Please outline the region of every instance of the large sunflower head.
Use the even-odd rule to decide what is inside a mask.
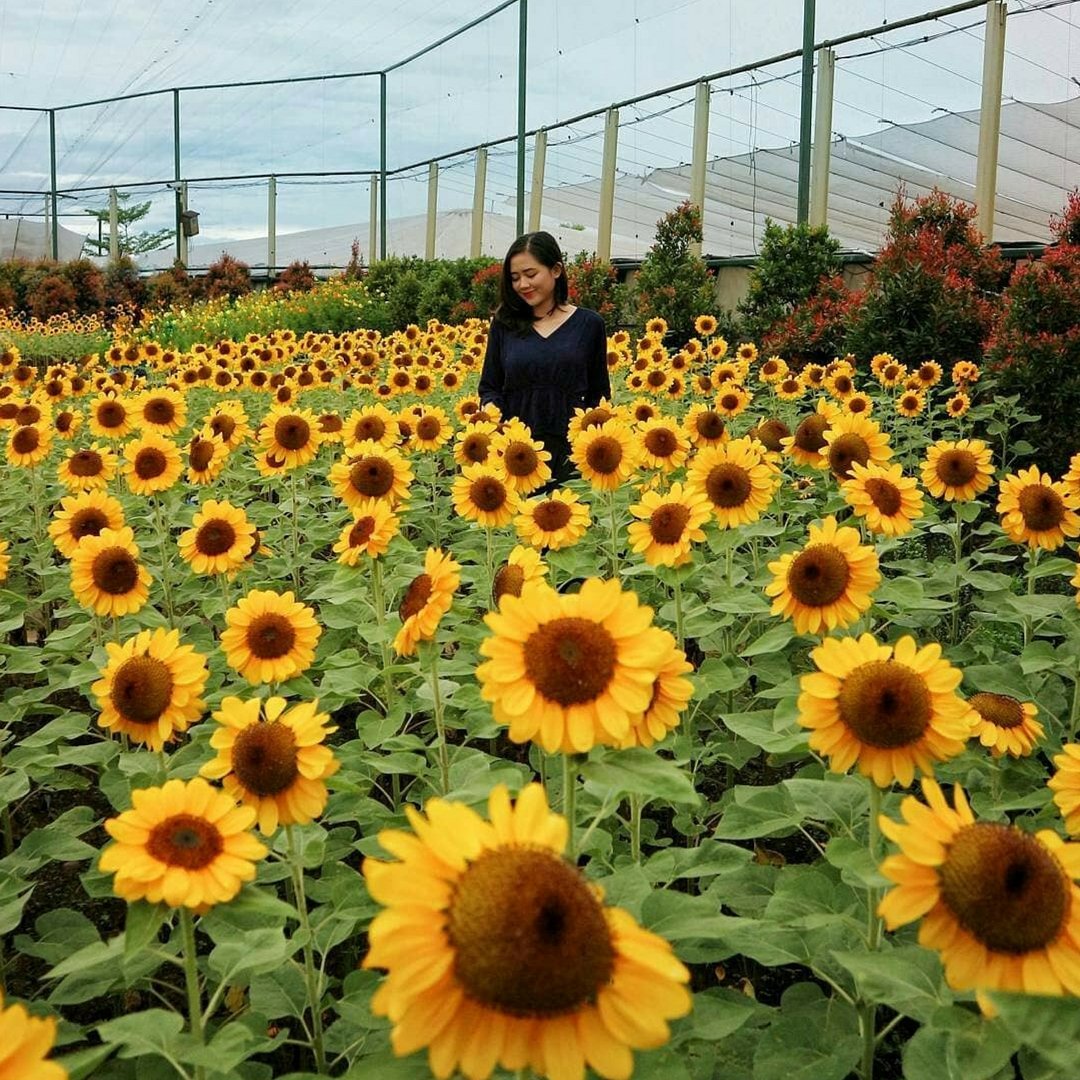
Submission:
[[[978,721],[972,733],[985,746],[991,749],[993,756],[998,757],[1006,754],[1013,757],[1021,757],[1031,754],[1035,745],[1044,735],[1044,729],[1037,719],[1038,707],[1032,702],[1023,702],[1009,695],[990,692],[978,692],[967,700],[978,716]]]
[[[305,465],[315,457],[323,440],[316,416],[311,410],[280,405],[275,405],[266,416],[259,433],[259,441],[264,450],[284,462],[284,468],[288,470]]]
[[[92,490],[64,497],[48,530],[54,544],[65,558],[71,558],[80,543],[85,537],[98,535],[105,529],[120,530],[124,525],[124,515],[122,505],[115,498],[99,490]]]
[[[714,404],[716,411],[726,418],[731,419],[741,414],[749,405],[753,398],[754,394],[737,382],[725,382],[720,388],[716,396]]]
[[[921,516],[923,508],[923,496],[914,478],[904,478],[900,464],[880,465],[873,463],[866,466],[854,463],[851,470],[851,478],[840,484],[845,499],[857,516],[862,517],[870,531],[888,536],[902,536],[914,529],[914,521]]]
[[[101,671],[101,679],[92,686],[101,711],[97,722],[105,729],[126,735],[134,742],[158,750],[202,715],[205,703],[200,699],[209,674],[205,658],[190,645],[181,645],[179,630],[143,630],[120,645],[110,642],[106,644],[107,664]]]
[[[614,491],[627,481],[637,468],[639,451],[632,432],[625,424],[618,420],[609,420],[596,427],[585,428],[572,442],[571,459],[582,475],[596,490]]]
[[[311,608],[298,602],[291,591],[281,594],[266,590],[252,590],[225,613],[227,628],[221,635],[221,647],[225,653],[227,664],[253,684],[284,682],[307,669],[314,660],[315,649],[322,631]]]
[[[222,437],[214,434],[211,428],[207,427],[193,436],[186,450],[187,470],[186,477],[189,483],[197,485],[206,485],[216,479],[224,467],[229,455],[229,451]]]
[[[226,401],[215,406],[205,417],[203,425],[222,441],[227,449],[231,452],[243,444],[245,440],[251,436],[252,432],[246,412],[239,401]]]
[[[597,742],[615,746],[625,739],[632,723],[648,706],[660,658],[648,648],[653,609],[640,604],[634,592],[622,592],[618,580],[587,579],[578,594],[562,595],[541,582],[528,586],[520,597],[503,596],[498,611],[484,617],[494,635],[481,642],[480,654],[488,659],[476,671],[484,700],[491,702],[496,721],[509,726],[509,738],[516,743],[536,740],[549,752],[587,752]]]
[[[423,452],[436,452],[453,437],[453,428],[444,410],[437,406],[428,405],[423,408],[415,419],[413,431],[413,447]],[[427,379],[428,375],[418,376],[418,383],[421,378]]]
[[[468,465],[455,480],[452,489],[452,498],[455,511],[465,519],[475,521],[484,528],[498,528],[510,523],[520,504],[519,496],[501,468],[488,464]]]
[[[641,463],[648,468],[661,470],[666,473],[678,469],[686,460],[690,447],[690,440],[681,423],[671,418],[659,415],[637,427],[637,434]]]
[[[701,448],[719,445],[730,438],[724,417],[714,408],[699,403],[692,406],[684,419],[683,426],[689,439],[696,447]]]
[[[391,645],[398,655],[406,656],[415,655],[419,641],[434,640],[441,618],[449,611],[454,594],[460,583],[460,565],[448,554],[436,548],[429,548],[425,554],[424,570],[411,581],[398,609],[402,624]]]
[[[829,462],[826,455],[827,445],[826,437],[834,412],[833,408],[824,398],[820,398],[815,411],[801,420],[797,426],[793,435],[782,440],[785,451],[799,464],[819,469],[829,469]]]
[[[720,527],[726,529],[748,524],[758,519],[771,502],[779,481],[775,468],[765,460],[761,444],[744,437],[700,450],[692,460],[687,473],[687,486],[705,495]]]
[[[1006,477],[1000,482],[997,509],[1004,532],[1013,542],[1026,544],[1031,548],[1054,550],[1063,545],[1066,539],[1080,534],[1080,516],[1076,512],[1080,504],[1080,498],[1063,481],[1054,482],[1050,475],[1041,473],[1036,465]]]
[[[990,486],[994,471],[991,458],[991,451],[983,441],[975,439],[962,439],[954,442],[942,440],[929,447],[922,465],[922,477],[924,486],[932,496],[950,501],[970,501]]]
[[[104,827],[115,842],[103,851],[98,868],[114,875],[113,890],[128,902],[143,900],[204,912],[217,903],[229,902],[238,894],[244,883],[254,880],[257,861],[265,857],[269,850],[248,831],[256,819],[255,809],[240,805],[199,777],[189,781],[169,780],[164,786],[135,790],[132,794],[133,808],[105,821]]]
[[[506,561],[495,573],[492,586],[492,603],[497,606],[503,595],[521,596],[524,588],[529,582],[542,581],[548,572],[548,568],[535,548],[518,545],[510,553]]]
[[[877,907],[889,930],[920,919],[918,942],[939,952],[948,984],[956,990],[996,990],[1054,995],[1080,995],[1080,891],[1073,880],[1080,874],[1080,845],[1065,843],[1051,829],[1032,834],[1010,824],[976,821],[961,787],[954,788],[954,806],[950,806],[936,782],[928,778],[921,782],[925,803],[909,795],[901,804],[902,823],[883,815],[879,820],[883,833],[901,849],[882,862],[880,872],[895,884]]]
[[[256,531],[255,526],[249,522],[244,511],[225,501],[210,499],[203,503],[195,515],[191,527],[180,535],[179,544],[181,558],[190,565],[197,575],[214,575],[232,572],[242,566],[252,546]]]
[[[581,433],[592,428],[598,428],[607,423],[614,420],[625,420],[625,409],[621,406],[615,406],[606,399],[602,399],[597,405],[587,408],[576,408],[568,426],[568,437],[571,442]]]
[[[689,974],[664,940],[638,926],[629,913],[602,905],[601,895],[563,855],[568,837],[567,820],[550,812],[541,785],[529,784],[512,805],[506,786],[498,785],[489,795],[487,821],[463,803],[431,799],[422,813],[406,808],[414,832],[383,831],[378,840],[395,861],[365,860],[363,870],[371,897],[386,907],[372,921],[364,966],[389,971],[372,1004],[375,1013],[392,1017],[391,1041],[396,1054],[405,1055],[427,1046],[432,1073],[445,1077],[460,1070],[475,1080],[487,1080],[497,1063],[512,1071],[528,1063],[538,1076],[582,1078],[590,1065],[602,1075],[628,1077],[633,1069],[632,1048],[656,1047],[668,1039],[667,1020],[690,1011]],[[425,957],[425,979],[415,977],[417,956]]]
[[[854,464],[866,465],[872,462],[881,464],[892,456],[888,435],[882,432],[878,424],[865,415],[836,413],[823,434],[825,444],[822,453],[833,475],[841,481],[851,477]]]
[[[690,561],[692,543],[704,541],[705,535],[702,526],[708,521],[712,509],[708,495],[699,488],[691,486],[684,489],[682,483],[676,481],[667,492],[648,491],[643,494],[641,502],[630,507],[630,513],[636,520],[628,526],[628,536],[631,548],[636,553],[641,553],[648,565],[680,566]]]
[[[91,403],[89,411],[89,429],[95,437],[115,440],[125,438],[133,430],[133,417],[131,411],[125,403],[113,394],[102,394]]]
[[[895,645],[879,644],[870,633],[857,638],[827,638],[810,653],[818,671],[802,677],[798,701],[799,723],[810,730],[810,748],[828,757],[830,770],[843,774],[855,766],[881,788],[896,782],[910,786],[917,769],[926,775],[932,774],[934,764],[961,754],[978,717],[957,691],[963,674],[943,658],[939,643],[918,647],[911,636],[902,637]]]
[[[528,428],[520,423],[507,426],[502,433],[495,438],[492,445],[496,460],[510,486],[520,495],[526,495],[546,483],[552,476],[549,463],[552,454],[545,450],[542,442],[533,439]]]
[[[873,547],[861,545],[858,529],[837,525],[836,518],[830,515],[819,525],[810,525],[808,542],[799,552],[786,554],[767,566],[775,577],[766,587],[766,594],[773,597],[772,614],[792,619],[798,633],[822,634],[852,625],[870,606],[872,593],[881,581],[877,554]]]
[[[48,455],[52,445],[53,434],[51,427],[30,424],[15,427],[11,433],[6,450],[7,461],[16,468],[31,468],[41,463]]]
[[[146,391],[140,397],[137,404],[138,420],[144,431],[153,431],[163,435],[175,435],[185,426],[187,411],[186,398],[181,392],[164,388]]]
[[[199,769],[202,776],[220,781],[226,794],[257,811],[259,830],[269,837],[280,825],[309,824],[324,811],[328,797],[325,782],[340,766],[331,749],[323,744],[327,736],[338,729],[330,725],[329,714],[318,711],[318,701],[299,703],[288,709],[284,697],[242,699],[229,695],[213,716],[220,726],[211,737],[210,744],[218,755]]]
[[[575,545],[586,532],[591,520],[588,506],[580,501],[574,492],[556,489],[544,497],[523,502],[514,523],[519,538],[539,549],[558,550]]]
[[[144,606],[149,596],[150,574],[139,562],[139,549],[135,543],[133,530],[127,525],[118,530],[105,528],[97,535],[83,538],[71,557],[71,586],[74,597],[83,606],[102,616],[120,616],[138,611]]]
[[[467,425],[460,433],[454,446],[454,458],[459,467],[475,464],[484,464],[493,452],[493,440],[497,430],[496,424],[487,422],[478,422]]]
[[[353,445],[343,458],[332,466],[329,477],[333,492],[351,508],[367,499],[385,500],[392,508],[406,499],[414,474],[408,461],[396,448],[386,447],[372,441],[364,441]]]
[[[353,519],[343,529],[333,549],[338,555],[338,561],[344,565],[356,566],[362,557],[377,558],[385,554],[390,542],[399,530],[399,520],[386,501],[375,499],[365,499],[352,506]]]
[[[123,453],[126,462],[123,468],[129,489],[136,495],[147,495],[158,494],[171,488],[181,476],[183,466],[179,448],[172,440],[154,432],[149,432],[125,445]]]

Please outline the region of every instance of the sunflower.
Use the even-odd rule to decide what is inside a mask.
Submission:
[[[0,990],[0,1080],[67,1080],[69,1073],[61,1064],[44,1060],[56,1041],[57,1021],[52,1017],[44,1018],[30,1015],[21,1003],[4,1008],[2,990]]]
[[[248,831],[257,817],[254,809],[236,804],[229,796],[212,788],[202,777],[188,780],[171,779],[163,786],[132,791],[133,808],[105,821],[104,828],[116,842],[105,849],[98,864],[101,871],[115,873],[113,890],[129,903],[140,900],[205,911],[214,904],[233,900],[244,883],[254,879],[258,862],[269,850]]]
[[[221,781],[226,794],[256,811],[259,830],[265,837],[274,833],[279,825],[308,824],[324,812],[328,797],[325,781],[341,767],[330,748],[323,745],[327,736],[338,729],[329,725],[329,714],[318,711],[318,701],[299,703],[286,711],[287,701],[281,697],[243,700],[229,695],[212,717],[222,726],[215,730],[209,742],[218,755],[200,768],[200,776]]]
[[[924,388],[928,389],[938,384],[943,376],[943,370],[941,364],[934,360],[925,360],[914,370],[914,376]]]
[[[744,436],[718,446],[702,448],[693,458],[687,472],[687,487],[706,495],[720,528],[727,529],[751,523],[759,518],[771,501],[779,482],[776,471],[763,457],[758,444]]]
[[[970,361],[959,361],[953,365],[951,372],[951,377],[953,384],[960,387],[964,387],[969,384],[978,381],[981,373],[979,367],[974,363]]]
[[[840,487],[846,501],[856,515],[865,519],[866,527],[872,532],[890,536],[904,535],[914,528],[913,522],[923,513],[923,496],[914,478],[904,478],[900,464],[884,465],[873,463],[866,466],[854,463],[851,472],[851,478],[842,482]]]
[[[568,439],[572,444],[578,435],[589,429],[599,428],[604,424],[614,420],[625,421],[625,410],[621,407],[614,406],[606,399],[602,399],[597,405],[590,408],[576,408],[568,426]]]
[[[353,520],[344,527],[333,549],[338,555],[338,562],[348,566],[356,566],[362,556],[377,558],[386,553],[390,542],[399,530],[399,520],[385,501],[366,498],[352,507]]]
[[[823,365],[814,363],[805,364],[799,375],[799,379],[807,389],[824,389],[826,376],[826,370]]]
[[[630,409],[630,417],[633,423],[638,426],[651,420],[660,415],[659,409],[655,403],[646,398],[638,397],[632,403]]]
[[[454,460],[460,468],[472,464],[484,464],[492,452],[493,438],[497,430],[496,425],[487,421],[466,426],[460,433],[454,446]]]
[[[926,775],[932,774],[934,762],[945,761],[961,753],[979,717],[957,692],[963,674],[942,657],[941,645],[934,643],[919,648],[912,637],[904,636],[894,645],[880,644],[867,632],[859,637],[827,638],[810,653],[818,671],[800,677],[801,692],[797,703],[799,724],[810,730],[810,749],[827,757],[831,771],[844,774],[855,765],[879,787],[886,787],[895,781],[906,787],[912,783],[917,768]]]
[[[60,438],[66,441],[74,438],[82,425],[83,417],[81,412],[66,409],[57,413],[53,422],[53,431]]]
[[[892,457],[888,434],[881,432],[879,425],[866,416],[838,413],[833,417],[823,435],[825,443],[822,453],[833,475],[840,480],[850,479],[854,463],[866,465],[872,462],[880,464]]]
[[[521,502],[519,515],[513,520],[518,537],[538,549],[560,550],[575,545],[587,531],[591,520],[589,508],[572,491],[556,490],[544,497]]]
[[[155,751],[160,750],[179,732],[183,732],[202,715],[206,704],[200,699],[209,675],[206,659],[189,645],[181,645],[179,631],[159,629],[142,631],[122,644],[105,643],[108,660],[99,680],[91,687],[101,710],[98,722],[102,728],[123,734]]]
[[[410,464],[397,449],[385,447],[371,441],[356,443],[344,457],[332,466],[329,475],[330,484],[335,494],[351,508],[363,501],[374,498],[384,500],[393,508],[405,500],[414,477]]]
[[[662,339],[667,334],[669,327],[667,322],[663,317],[655,316],[647,320],[645,327],[646,334],[651,335],[658,339]]]
[[[187,450],[187,469],[186,478],[189,483],[197,485],[205,485],[214,481],[224,468],[229,454],[228,448],[220,435],[215,435],[211,428],[207,427],[192,438]]]
[[[613,418],[597,427],[586,428],[572,440],[571,459],[583,477],[597,490],[614,491],[627,481],[638,466],[638,447],[631,431],[622,421]]]
[[[552,476],[549,464],[552,455],[544,449],[543,443],[532,439],[528,428],[521,424],[511,425],[492,441],[492,447],[496,462],[501,469],[504,478],[519,495],[525,495],[544,485]]]
[[[740,362],[747,366],[751,365],[757,360],[759,355],[757,346],[753,343],[749,342],[744,342],[737,347],[735,355]]]
[[[227,628],[222,634],[220,642],[228,664],[252,684],[284,682],[307,669],[314,660],[316,646],[322,631],[311,608],[298,602],[291,591],[281,594],[270,591],[252,590],[225,613]]]
[[[833,414],[825,399],[820,398],[815,412],[800,421],[793,435],[783,440],[784,449],[798,464],[824,470],[830,466],[824,452],[827,447],[825,435],[829,427]]]
[[[393,639],[392,647],[399,656],[415,655],[419,641],[434,639],[441,618],[449,611],[454,594],[460,583],[460,565],[449,555],[436,548],[428,548],[425,555],[424,570],[411,581],[399,608],[402,626]]]
[[[848,527],[839,527],[831,514],[819,525],[810,525],[808,543],[800,552],[787,554],[767,565],[774,578],[765,588],[766,594],[773,597],[772,614],[793,619],[797,633],[818,634],[849,626],[871,605],[871,594],[881,581],[877,555],[873,547],[861,545],[858,530]]]
[[[705,536],[702,526],[708,521],[711,509],[709,497],[702,489],[691,486],[684,489],[682,483],[677,482],[666,492],[647,491],[642,497],[641,502],[630,507],[630,514],[637,519],[628,526],[628,536],[631,550],[642,555],[648,565],[677,567],[691,561],[690,544],[704,540]]]
[[[242,566],[254,540],[256,531],[255,526],[249,522],[243,509],[238,508],[225,501],[208,499],[196,513],[191,527],[183,532],[178,541],[181,558],[190,565],[195,573],[201,575],[216,575],[237,570]]]
[[[687,707],[694,691],[693,683],[685,676],[694,670],[682,649],[678,648],[674,636],[665,630],[654,628],[655,649],[661,666],[654,682],[649,706],[638,720],[632,722],[627,736],[619,745],[620,750],[635,746],[649,747],[665,738],[667,734],[679,725],[682,713]]]
[[[180,477],[183,467],[179,449],[172,440],[150,431],[125,445],[123,452],[125,463],[123,467],[129,489],[136,495],[151,495],[165,491],[172,487]]]
[[[622,592],[618,581],[589,578],[577,594],[561,595],[542,582],[528,586],[521,597],[503,596],[498,611],[484,617],[493,634],[481,643],[480,654],[488,659],[476,669],[483,699],[492,703],[494,720],[509,727],[509,738],[517,744],[536,739],[548,752],[586,752],[597,743],[616,745],[625,739],[632,723],[647,709],[659,662],[649,630],[652,624],[652,609],[640,604],[634,592]]]
[[[876,374],[881,385],[885,388],[893,388],[897,386],[907,377],[908,371],[906,365],[890,357],[890,359],[880,366]]]
[[[690,440],[682,425],[675,420],[658,415],[654,418],[640,425],[637,430],[638,445],[642,464],[648,468],[671,472],[682,466],[686,459],[690,448]]]
[[[906,390],[896,398],[895,407],[898,414],[907,418],[912,418],[921,414],[925,408],[926,402],[924,392],[920,390]]]
[[[185,426],[187,410],[186,399],[182,393],[165,388],[145,391],[138,400],[137,407],[138,421],[144,431],[152,431],[162,435],[175,435]]]
[[[1076,513],[1080,500],[1064,482],[1053,481],[1049,474],[1042,474],[1036,465],[1001,479],[999,487],[999,497],[996,508],[1001,517],[1001,525],[1007,536],[1016,543],[1025,543],[1032,548],[1055,550],[1063,545],[1066,539],[1080,534],[1080,517]]]
[[[41,463],[48,455],[51,448],[53,435],[51,428],[32,424],[16,427],[11,433],[6,450],[7,461],[13,466],[20,468],[31,468]]]
[[[1073,743],[1066,743],[1062,748],[1063,752],[1052,759],[1058,769],[1046,784],[1053,793],[1053,800],[1063,817],[1066,830],[1071,836],[1080,833],[1080,745]]]
[[[955,990],[998,990],[1050,995],[1080,995],[1080,893],[1073,879],[1080,875],[1080,846],[1065,842],[1049,829],[1032,834],[1010,824],[976,821],[961,787],[954,786],[954,807],[950,807],[938,784],[928,777],[921,782],[925,804],[909,794],[900,805],[903,824],[883,815],[879,820],[883,833],[901,848],[882,862],[880,872],[894,884],[877,908],[889,931],[921,918],[918,943],[940,953],[947,983]]]
[[[874,404],[869,395],[864,392],[859,391],[850,395],[843,403],[843,411],[849,414],[869,416],[873,411]]]
[[[718,325],[716,318],[713,315],[703,314],[696,317],[694,321],[694,325],[695,333],[702,337],[711,337],[716,333]]]
[[[1062,477],[1062,481],[1073,495],[1080,497],[1080,451],[1071,456],[1068,469]]]
[[[118,530],[104,529],[96,536],[87,536],[81,540],[71,558],[71,588],[76,601],[100,615],[117,617],[140,610],[147,601],[152,577],[138,561],[139,549],[135,543],[133,530],[127,525]]]
[[[749,405],[754,395],[743,386],[737,383],[729,381],[723,384],[716,396],[714,404],[717,412],[729,419],[733,418],[741,414]]]
[[[972,733],[985,746],[990,748],[994,757],[999,757],[1005,754],[1015,757],[1027,756],[1031,753],[1036,742],[1043,737],[1044,729],[1037,719],[1038,709],[1033,702],[1023,702],[1009,695],[987,692],[981,692],[973,695],[968,702],[978,715],[979,720]]]
[[[825,377],[824,386],[827,392],[839,402],[843,402],[856,392],[855,382],[851,374],[843,369]]]
[[[727,355],[729,347],[727,340],[722,337],[715,337],[709,343],[705,350],[706,356],[713,361],[722,361]]]
[[[91,403],[89,411],[89,429],[95,437],[115,440],[125,438],[133,429],[133,418],[127,406],[115,396],[103,394]]]
[[[288,470],[304,466],[315,457],[323,440],[316,417],[311,410],[285,407],[276,404],[265,417],[259,433],[259,441],[264,450],[284,462],[284,468]]]
[[[929,448],[922,465],[922,475],[923,485],[932,496],[950,501],[969,501],[990,487],[994,471],[991,461],[991,451],[982,440],[963,439],[955,442],[939,441]]]
[[[759,443],[770,453],[778,455],[783,451],[784,445],[783,440],[791,436],[791,432],[787,425],[782,421],[776,418],[769,418],[761,421],[748,433],[747,437]]]
[[[730,438],[724,418],[714,409],[699,403],[691,406],[684,419],[683,426],[688,438],[696,447],[701,448],[721,445]]]
[[[250,437],[252,432],[246,413],[242,405],[236,401],[226,401],[215,406],[206,416],[203,423],[212,433],[220,438],[229,452],[234,451]]]
[[[806,386],[797,376],[789,375],[783,379],[773,384],[773,392],[776,398],[783,401],[794,401],[804,396],[806,392]]]
[[[667,1021],[690,1011],[689,974],[663,939],[642,928],[624,910],[604,906],[599,893],[563,855],[568,837],[567,820],[549,811],[542,786],[530,783],[512,804],[505,785],[497,785],[488,796],[488,822],[463,803],[431,799],[422,813],[406,808],[414,833],[384,829],[378,840],[395,861],[365,859],[363,870],[370,895],[386,908],[372,920],[364,968],[387,968],[388,975],[373,997],[372,1012],[392,1018],[391,1044],[399,1057],[427,1047],[431,1074],[444,1080],[459,1071],[473,1080],[487,1080],[496,1065],[561,1080],[584,1077],[586,1065],[606,1077],[630,1077],[633,1067],[632,1049],[658,1047],[670,1036]]]
[[[526,584],[533,581],[542,581],[549,569],[534,548],[517,545],[510,553],[507,560],[494,575],[492,591],[492,603],[496,606],[503,595],[520,596]]]
[[[125,525],[122,505],[115,498],[101,491],[92,490],[62,498],[60,508],[54,514],[54,519],[47,529],[54,544],[63,556],[70,559],[84,537],[99,535],[103,529],[119,530]]]
[[[509,523],[519,508],[520,499],[513,487],[501,470],[488,464],[477,464],[466,467],[454,481],[451,494],[455,511],[462,517],[476,522],[485,528],[499,528]]]
[[[770,355],[761,365],[758,370],[758,376],[761,381],[770,384],[780,383],[788,374],[789,368],[786,362],[779,355]]]
[[[394,416],[384,405],[376,403],[353,411],[343,423],[343,440],[348,451],[352,452],[357,444],[371,442],[383,447],[391,447],[397,439],[397,429]]]

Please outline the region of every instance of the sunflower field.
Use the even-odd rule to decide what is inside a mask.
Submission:
[[[663,319],[607,341],[613,398],[577,412],[569,427],[574,479],[553,486],[548,453],[527,428],[476,397],[487,323],[317,333],[275,329],[178,345],[127,325],[100,350],[51,364],[0,341],[0,1080],[317,1077],[752,1080],[879,1078],[1041,1080],[1074,1074],[1080,1024],[1080,734],[1080,452],[1060,478],[1032,466],[1039,421],[974,363],[906,365],[889,354],[797,367],[746,342],[730,348],[707,314],[683,348],[666,348]]]

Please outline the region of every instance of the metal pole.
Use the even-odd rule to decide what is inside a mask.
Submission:
[[[809,222],[813,227],[827,225],[827,215],[831,145],[831,128],[835,63],[835,51],[826,47],[818,53],[818,71],[815,110],[815,126],[812,159],[811,186],[811,199]]]
[[[474,191],[471,226],[470,258],[479,258],[482,252],[482,243],[485,197],[487,160],[488,152],[486,147],[481,147],[476,151],[475,162]]]
[[[55,123],[55,109],[49,109],[50,170],[50,197],[49,202],[51,209],[50,247],[52,259],[56,260],[58,256],[58,230],[57,211],[58,207],[57,182],[56,142]]]
[[[378,235],[379,201],[380,186],[378,177],[373,174],[371,178],[369,221],[369,241],[367,263],[369,267],[377,257]]]
[[[988,0],[986,15],[977,165],[976,170],[975,193],[977,215],[976,224],[985,244],[993,240],[1000,126],[1000,118],[1007,11],[1005,0]]]
[[[534,232],[539,230],[542,207],[544,180],[546,157],[547,133],[546,129],[542,129],[536,133],[534,141],[534,150],[532,180],[532,188],[530,194],[530,204],[528,230]]]
[[[182,207],[180,190],[181,170],[180,113],[180,90],[175,88],[172,92],[173,102],[173,114],[174,186],[176,249],[176,258],[186,266],[186,244],[181,242],[182,227],[181,210],[187,207]]]
[[[385,260],[387,253],[387,80],[385,72],[380,72],[380,202],[379,225],[379,257]]]
[[[599,205],[597,245],[597,257],[602,261],[610,261],[613,223],[615,176],[617,156],[618,122],[618,109],[613,107],[607,111],[605,123]]]
[[[109,258],[114,261],[119,258],[119,234],[118,201],[117,188],[111,187],[109,197]]]
[[[271,278],[277,265],[276,238],[276,179],[272,174],[268,180],[268,239],[267,262],[267,278]]]
[[[182,227],[178,232],[179,246],[179,261],[184,268],[187,268],[189,259],[188,254],[188,238]],[[187,209],[187,181],[181,181],[178,186],[178,199],[181,212]]]
[[[516,231],[519,236],[524,232],[525,214],[526,122],[527,41],[528,37],[528,0],[518,0],[519,12],[518,68],[517,103],[517,177],[516,200]]]
[[[428,173],[427,208],[425,248],[425,258],[432,261],[435,257],[436,243],[436,230],[439,166],[437,162],[430,162]]]
[[[817,0],[804,0],[802,66],[797,204],[797,221],[800,225],[808,220],[809,206],[810,164],[812,124],[815,10]]]
[[[704,233],[706,162],[707,158],[710,96],[710,84],[703,80],[696,86],[692,150],[690,200],[699,210],[701,216],[702,230]],[[691,246],[692,254],[700,257],[702,246],[701,241],[694,241]]]

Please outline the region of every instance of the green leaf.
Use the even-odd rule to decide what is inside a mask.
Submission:
[[[970,1010],[954,1006],[947,1009],[938,1010],[927,1024],[919,1029],[903,1049],[904,1076],[921,1080],[988,1080],[1006,1065],[1019,1044],[1002,1024],[988,1021]],[[1070,1067],[1065,1075],[1071,1074],[1076,1058],[1074,1043]]]
[[[745,994],[729,989],[715,987],[694,996],[693,1012],[674,1026],[671,1046],[676,1047],[694,1039],[714,1042],[724,1039],[753,1020],[755,1026],[764,1022],[772,1011]]]
[[[668,848],[650,857],[644,864],[645,875],[651,882],[669,884],[676,880],[728,875],[741,872],[751,860],[752,852],[747,849],[707,839],[696,848]]]
[[[279,927],[241,931],[233,939],[217,944],[210,954],[208,962],[210,969],[220,981],[244,986],[252,976],[272,971],[287,961],[299,946],[287,940]]]
[[[928,1022],[938,1009],[952,1004],[953,996],[944,983],[941,965],[935,952],[916,946],[904,946],[873,951],[834,952],[834,959],[853,975],[860,994],[868,1001],[886,1004],[895,1010],[922,1022]]]
[[[153,1008],[117,1018],[99,1025],[96,1030],[103,1042],[109,1045],[120,1047],[119,1056],[126,1058],[139,1057],[147,1053],[160,1056],[163,1051],[168,1053],[183,1029],[184,1021],[180,1014],[171,1010]]]
[[[858,1061],[861,1050],[858,1015],[851,1005],[836,999],[826,999],[814,984],[797,984],[784,992],[779,1015],[764,1033],[754,1056],[754,1080],[845,1080]]]
[[[169,917],[170,909],[163,903],[153,904],[143,901],[128,903],[125,923],[124,944],[125,957],[129,957],[158,940],[159,929]]]
[[[644,747],[636,747],[624,750],[601,749],[593,752],[591,758],[582,765],[581,772],[586,782],[604,789],[604,794],[639,794],[647,797],[681,804],[698,805],[703,801],[695,789],[691,777],[675,763]]]
[[[748,741],[770,753],[782,754],[805,748],[807,739],[806,733],[786,725],[778,727],[775,710],[763,709],[746,712],[722,714],[721,720],[728,729]]]
[[[757,787],[739,785],[732,790],[714,834],[717,839],[743,840],[789,833],[803,823],[803,814],[796,806],[790,792],[781,786]]]
[[[85,1080],[93,1075],[99,1065],[111,1057],[115,1050],[115,1045],[106,1045],[93,1047],[70,1054],[53,1058],[54,1061],[66,1070],[68,1080]]]
[[[1080,1001],[1072,997],[1051,997],[993,992],[990,996],[998,1011],[1000,1023],[1015,1040],[1037,1050],[1040,1056],[1053,1063],[1063,1070],[1063,1075],[1075,1074],[1077,1063],[1077,1048],[1080,1044]]]
[[[781,650],[795,637],[794,626],[789,622],[785,621],[763,633],[749,645],[742,649],[741,653],[742,657],[751,657],[763,654],[770,654]]]

